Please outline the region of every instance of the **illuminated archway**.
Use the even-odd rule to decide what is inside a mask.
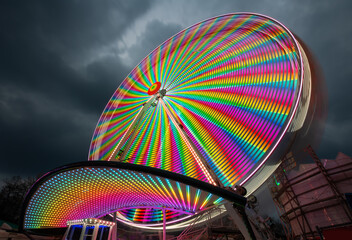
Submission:
[[[100,217],[116,211],[128,209],[132,207],[163,209],[181,213],[180,218],[190,218],[187,216],[196,214],[215,205],[221,204],[225,199],[242,206],[246,203],[246,199],[236,194],[214,186],[210,184],[174,173],[158,169],[132,164],[115,162],[91,161],[75,163],[55,169],[38,180],[27,195],[21,217],[21,228],[30,231],[38,231],[49,228],[65,228],[67,221],[79,219]]]

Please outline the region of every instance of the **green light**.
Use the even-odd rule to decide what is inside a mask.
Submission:
[[[279,183],[274,175],[274,179],[277,186],[278,186],[280,185],[280,181]]]

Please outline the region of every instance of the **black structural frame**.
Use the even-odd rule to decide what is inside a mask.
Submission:
[[[39,178],[27,193],[22,206],[19,224],[19,231],[22,232],[24,231],[24,218],[26,211],[28,205],[30,200],[33,195],[44,182],[53,176],[59,173],[71,170],[72,169],[84,167],[99,167],[114,168],[135,171],[150,174],[161,177],[166,178],[195,187],[213,194],[232,202],[240,208],[244,208],[247,201],[245,197],[241,196],[236,193],[210,184],[184,175],[168,171],[146,166],[134,164],[118,162],[108,161],[86,161],[82,162],[78,162],[56,168],[50,171]]]

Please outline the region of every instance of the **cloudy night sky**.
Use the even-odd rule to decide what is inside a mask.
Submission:
[[[352,129],[352,66],[352,13],[352,3],[347,1],[318,0],[314,1],[304,0],[299,1],[287,0],[236,0],[220,1],[202,0],[192,1],[130,0],[126,1],[108,0],[54,0],[32,1],[2,0],[0,6],[0,109],[1,158],[0,179],[16,175],[28,176],[41,174],[54,168],[69,163],[87,160],[90,140],[99,117],[109,99],[124,78],[147,54],[164,41],[179,31],[198,22],[214,16],[232,12],[255,12],[270,16],[281,22],[304,41],[321,67],[327,87],[328,114],[321,146],[317,151],[321,158],[334,158],[339,151],[352,155],[351,143]]]

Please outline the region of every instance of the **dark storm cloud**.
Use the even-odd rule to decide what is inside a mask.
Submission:
[[[325,134],[320,152],[321,157],[334,157],[338,150],[352,155],[350,140],[352,132],[352,99],[350,95],[352,72],[351,68],[352,16],[349,11],[352,9],[350,1],[293,1],[289,0],[237,1],[150,1],[110,1],[106,0],[64,1],[22,1],[10,0],[0,2],[0,105],[1,155],[2,167],[0,175],[37,174],[66,163],[86,160],[89,144],[96,122],[105,105],[115,89],[136,64],[158,45],[183,28],[210,17],[231,12],[257,12],[273,17],[284,24],[304,41],[318,61],[325,76],[328,92],[329,112]]]
[[[108,100],[118,85],[130,69],[123,64],[117,55],[98,57],[94,55],[103,46],[116,42],[135,20],[142,16],[151,7],[151,1],[88,1],[0,1],[0,30],[1,34],[0,43],[0,93],[1,157],[2,167],[0,171],[0,175],[29,174],[36,174],[69,162],[86,160],[90,139],[99,116]],[[85,65],[85,61],[90,58],[94,59]]]
[[[133,62],[132,65],[134,66],[136,65],[153,50],[169,38],[177,33],[182,30],[182,26],[177,24],[167,24],[162,22],[158,20],[152,20],[147,24],[145,29],[140,35],[137,42],[127,49],[126,50],[130,52],[130,56]]]
[[[352,17],[350,13],[352,7],[352,3],[348,1],[337,1],[335,5],[328,1],[321,1],[323,2],[313,4],[313,1],[306,5],[310,10],[304,18],[298,19],[295,24],[298,34],[308,46],[319,64],[324,76],[327,92],[326,99],[327,103],[327,114],[326,125],[319,153],[322,158],[334,158],[339,150],[351,156],[352,154],[351,142],[350,137],[352,133],[352,97],[350,93],[352,86],[352,75],[351,60],[352,50],[351,46],[352,36]]]

